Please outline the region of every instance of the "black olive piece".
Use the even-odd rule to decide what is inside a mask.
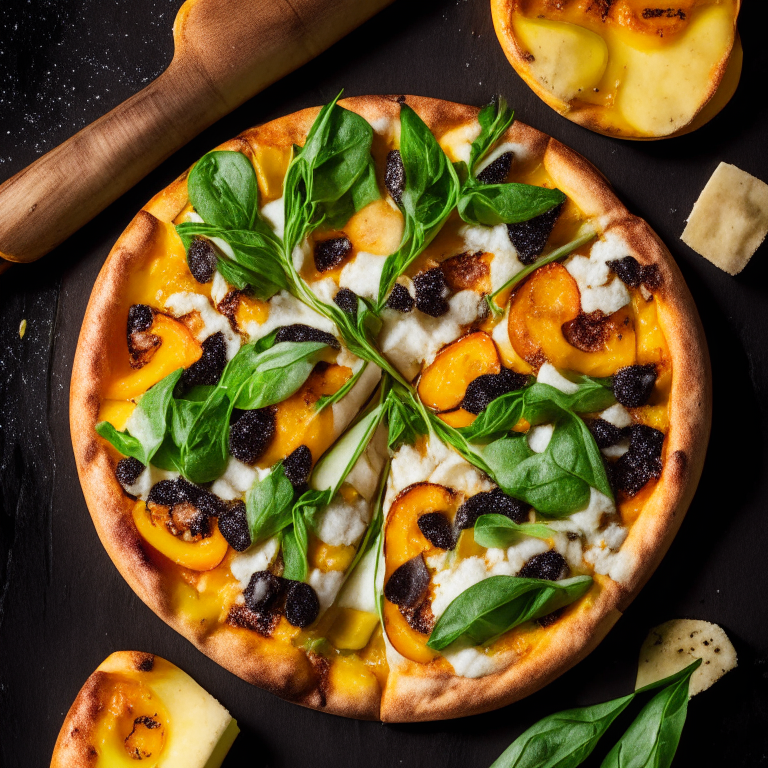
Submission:
[[[564,205],[561,203],[550,210],[525,222],[507,225],[510,240],[515,248],[520,262],[526,265],[531,265],[542,252]]]
[[[120,460],[115,469],[115,475],[118,481],[124,489],[133,485],[144,470],[146,466],[137,459],[132,457],[128,457]]]
[[[473,414],[479,414],[495,399],[509,392],[521,389],[527,384],[529,377],[524,374],[519,374],[503,366],[499,374],[484,374],[470,382],[461,404],[462,408]]]
[[[450,308],[446,298],[450,292],[443,272],[438,266],[420,273],[413,278],[416,296],[415,301],[416,308],[423,313],[433,317],[439,317],[445,315]]]
[[[632,256],[627,256],[619,259],[611,260],[606,262],[610,270],[614,272],[625,285],[636,289],[641,283],[642,268],[638,261]]]
[[[657,264],[650,264],[642,267],[641,282],[648,288],[652,290],[658,289],[662,283],[662,277],[661,272]]]
[[[213,247],[207,240],[196,238],[190,245],[187,254],[187,261],[189,269],[196,281],[202,284],[210,282],[213,278],[217,264],[217,258],[216,253]]]
[[[565,578],[569,575],[570,569],[565,559],[561,554],[554,550],[553,550],[536,555],[528,560],[518,574],[519,578],[528,578],[541,579],[555,581]]]
[[[587,420],[586,423],[598,447],[602,449],[616,445],[622,438],[621,430],[617,427],[604,419],[599,418],[595,419]]]
[[[175,528],[174,533],[188,531],[192,536],[205,538],[211,535],[211,519],[207,513],[201,510],[192,502],[188,500],[173,506],[171,513],[171,520],[169,524]]]
[[[216,332],[205,339],[202,343],[202,355],[197,361],[184,371],[179,382],[179,386],[183,390],[196,385],[216,385],[220,379],[227,362],[227,343],[223,332]]]
[[[491,491],[479,493],[471,497],[461,505],[456,515],[455,522],[457,529],[462,530],[474,527],[477,520],[483,514],[500,514],[505,516],[517,523],[527,522],[530,510],[530,505],[506,494],[500,488],[496,488]]]
[[[646,404],[651,396],[657,377],[656,365],[651,363],[643,365],[634,365],[625,367],[616,372],[613,377],[613,392],[617,401],[626,407],[638,407]]]
[[[207,516],[217,517],[225,511],[226,505],[224,501],[214,494],[180,477],[176,481],[185,500],[190,502],[199,510]]]
[[[187,500],[184,488],[179,484],[178,480],[161,480],[152,487],[149,493],[147,501],[156,504],[170,508]]]
[[[297,488],[302,486],[308,481],[312,466],[312,455],[310,449],[305,445],[300,445],[290,454],[283,461],[283,469],[286,476],[293,486]]]
[[[510,170],[514,154],[510,151],[502,154],[484,168],[477,176],[477,180],[483,184],[500,184],[505,182]]]
[[[407,288],[403,284],[396,283],[393,288],[386,302],[387,307],[402,313],[408,313],[413,310],[415,302]]]
[[[657,479],[661,476],[662,468],[661,456],[665,437],[663,433],[646,425],[632,425],[621,431],[630,438],[630,445],[628,450],[613,466],[614,481],[617,488],[626,492],[629,496],[633,496],[652,478]]]
[[[556,622],[564,613],[564,608],[561,608],[543,616],[538,619],[538,624],[543,628],[550,626]]]
[[[128,311],[127,334],[130,346],[130,338],[133,333],[146,331],[150,329],[152,325],[154,317],[154,312],[149,306],[141,304],[135,304],[130,307]]]
[[[339,308],[345,313],[355,317],[357,316],[358,304],[358,296],[350,288],[342,288],[335,294],[334,301]]]
[[[219,515],[218,526],[220,531],[225,539],[232,548],[239,552],[243,552],[249,548],[251,544],[251,540],[246,512],[246,507],[243,501],[238,500],[230,504],[224,513]]]
[[[265,452],[273,438],[276,430],[276,420],[274,408],[269,407],[256,410],[246,411],[229,427],[229,449],[231,454],[240,461],[250,465],[255,464]]]
[[[429,573],[421,553],[398,567],[391,575],[384,588],[384,594],[387,600],[400,607],[411,608],[420,604],[426,595],[429,582]]]
[[[314,341],[324,343],[336,350],[341,348],[338,340],[331,334],[303,324],[294,324],[280,327],[275,338],[275,343],[288,342],[292,342],[297,343],[301,342]]]
[[[257,571],[252,575],[248,584],[243,593],[246,607],[256,613],[264,613],[278,607],[286,588],[285,580],[267,571]]]
[[[405,188],[405,173],[400,150],[391,150],[387,156],[385,174],[385,185],[391,196],[396,203],[400,205],[402,201],[402,195]]]
[[[285,606],[285,617],[291,625],[302,628],[308,627],[317,619],[320,609],[320,604],[315,590],[309,585],[302,582],[293,581],[289,583]]]
[[[456,536],[453,527],[447,517],[442,512],[430,512],[421,515],[417,520],[417,524],[421,532],[428,541],[435,547],[445,550],[452,550],[456,544]]]
[[[345,236],[329,239],[316,242],[314,248],[314,258],[316,269],[321,273],[329,270],[337,266],[348,256],[352,249],[352,242]]]

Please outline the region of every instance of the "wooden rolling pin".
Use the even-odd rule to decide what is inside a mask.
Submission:
[[[0,257],[10,261],[27,262],[40,258],[71,235],[201,131],[274,82],[310,60],[386,6],[393,0],[187,0],[178,12],[173,27],[175,53],[168,70],[140,92],[45,155],[0,186]]]

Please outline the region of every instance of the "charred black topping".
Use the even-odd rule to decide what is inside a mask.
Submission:
[[[285,606],[285,617],[291,625],[302,628],[310,626],[317,619],[320,609],[320,604],[315,590],[308,584],[301,582],[293,581],[289,583]]]
[[[403,616],[410,627],[421,634],[430,635],[434,627],[436,620],[432,610],[430,602],[425,600],[417,606],[411,608],[402,606],[399,607],[400,612]]]
[[[429,583],[429,573],[421,553],[398,567],[391,575],[384,588],[384,594],[387,600],[403,608],[413,608],[419,605],[424,601]]]
[[[312,341],[324,343],[336,350],[340,350],[340,342],[331,334],[303,324],[293,324],[286,326],[282,326],[278,331],[275,338],[275,343],[286,342],[295,342],[293,343]]]
[[[162,344],[161,338],[150,332],[154,319],[155,311],[146,305],[138,304],[130,307],[128,312],[127,331],[127,342],[131,367],[137,369],[143,367],[151,358],[152,352]]]
[[[433,317],[439,317],[445,315],[449,310],[449,305],[446,299],[449,294],[449,289],[443,272],[439,266],[417,274],[413,280],[416,294],[415,303],[417,309],[426,314]]]
[[[481,171],[477,176],[477,180],[483,184],[500,184],[505,182],[510,170],[513,158],[512,151],[503,153]]]
[[[325,272],[337,266],[348,256],[352,249],[352,242],[345,236],[334,238],[316,242],[314,248],[314,258],[316,269],[320,272]]]
[[[440,265],[450,290],[457,291],[468,289],[473,290],[481,290],[483,282],[487,279],[490,273],[490,267],[483,259],[483,251],[465,252],[445,260]]]
[[[500,488],[496,488],[491,491],[476,494],[463,503],[457,512],[455,520],[455,527],[460,530],[472,528],[480,516],[486,514],[500,514],[505,516],[517,523],[527,522],[531,505],[505,494]]]
[[[495,399],[509,392],[521,389],[527,384],[529,376],[522,374],[518,374],[509,369],[502,367],[499,374],[485,374],[471,381],[460,406],[472,414],[479,414]]]
[[[396,283],[393,288],[386,302],[387,307],[402,313],[408,313],[412,311],[415,303],[413,298],[406,287],[402,284]]]
[[[233,421],[229,430],[229,450],[234,457],[247,464],[252,465],[258,461],[267,449],[276,431],[276,422],[275,411],[273,406],[261,409],[243,412],[237,411],[233,413]]]
[[[528,560],[518,574],[519,578],[531,578],[555,581],[565,578],[569,575],[570,569],[563,556],[555,550],[550,551],[534,556]]]
[[[617,401],[626,407],[638,407],[646,404],[651,396],[657,377],[656,365],[652,364],[627,366],[619,370],[613,377],[613,392]]]
[[[191,244],[187,253],[187,261],[189,269],[196,281],[202,284],[210,282],[213,278],[217,264],[217,258],[215,250],[207,240],[196,238]]]
[[[420,516],[417,521],[417,525],[424,536],[433,546],[445,550],[452,550],[456,544],[456,536],[453,527],[447,517],[442,512],[428,512]]]
[[[120,459],[115,469],[115,475],[118,481],[125,490],[134,484],[145,468],[145,465],[141,463],[138,459],[131,457]]]
[[[161,480],[152,487],[148,496],[147,502],[158,504],[170,508],[187,500],[184,488],[177,480]]]
[[[149,330],[152,325],[154,317],[154,311],[149,306],[141,304],[135,304],[130,307],[128,311],[127,333],[129,344],[130,344],[132,334]]]
[[[385,185],[391,196],[396,203],[400,205],[402,201],[402,196],[405,186],[405,173],[401,155],[399,150],[391,150],[387,156],[385,174]]]
[[[265,614],[279,609],[285,595],[287,585],[287,581],[267,571],[257,571],[252,575],[248,584],[243,593],[246,607],[257,614]]]
[[[596,442],[597,446],[602,449],[616,445],[622,439],[622,433],[620,429],[606,420],[599,418],[595,419],[586,420],[587,425]]]
[[[652,290],[658,289],[661,284],[661,275],[658,265],[654,264],[642,266],[633,256],[626,256],[620,259],[613,260],[606,262],[610,270],[614,272],[624,284],[632,288],[636,288],[643,284],[648,288]]]
[[[596,310],[588,314],[581,311],[575,319],[562,324],[562,330],[563,334],[568,343],[580,350],[586,352],[597,352],[603,350],[611,332],[612,324],[610,316],[606,315],[600,310]]]
[[[219,529],[225,539],[233,549],[239,552],[243,552],[249,548],[251,544],[251,538],[247,519],[245,502],[238,500],[229,504],[225,512],[219,516]]]
[[[507,225],[510,240],[517,251],[518,258],[524,265],[531,265],[542,252],[558,218],[563,206],[562,202],[550,210],[525,222]]]
[[[291,483],[295,488],[299,488],[303,486],[307,483],[312,467],[312,455],[310,449],[305,445],[300,445],[290,454],[283,461],[283,469],[286,476]]]
[[[668,18],[678,18],[685,21],[686,15],[682,9],[677,9],[669,8],[665,9],[657,8],[645,8],[642,13],[642,17],[647,20],[650,19],[663,17]]]
[[[540,626],[545,628],[553,624],[562,616],[564,612],[564,607],[557,610],[542,617],[538,619],[538,623]]]
[[[634,496],[650,479],[657,479],[661,476],[662,468],[662,451],[665,434],[648,426],[639,424],[626,427],[621,433],[630,438],[629,450],[612,466],[612,479],[616,487],[625,492],[630,496]]]
[[[345,287],[340,289],[334,297],[334,301],[339,308],[344,312],[354,317],[357,317],[358,301],[358,296],[350,289]]]
[[[206,338],[202,343],[202,355],[197,361],[184,371],[179,382],[180,389],[184,390],[197,385],[213,385],[217,384],[227,363],[227,343],[223,332],[219,331]]]

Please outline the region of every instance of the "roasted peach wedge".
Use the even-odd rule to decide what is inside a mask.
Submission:
[[[565,117],[599,133],[629,139],[658,139],[691,132],[713,118],[729,101],[738,85],[742,63],[742,50],[736,26],[741,0],[655,0],[490,0],[495,28],[504,52],[515,70],[540,98]]]

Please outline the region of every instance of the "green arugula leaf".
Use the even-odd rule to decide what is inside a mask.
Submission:
[[[478,517],[474,527],[474,540],[478,545],[488,548],[507,548],[524,536],[529,536],[542,539],[551,538],[555,532],[544,524],[528,523],[520,524],[501,514],[485,514]]]
[[[181,368],[168,375],[148,390],[141,398],[131,418],[131,426],[135,434],[126,431],[118,432],[110,422],[103,421],[98,423],[95,428],[97,433],[112,444],[120,453],[137,459],[147,466],[162,444],[167,430],[167,417],[172,398],[173,391],[183,372]]]
[[[459,190],[459,180],[455,170],[430,130],[417,114],[408,106],[402,103],[400,113],[401,127],[400,150],[405,176],[405,183],[401,206],[405,219],[404,233],[398,250],[387,257],[383,268],[378,295],[377,312],[381,310],[396,280],[429,244],[439,231],[458,202]]]
[[[252,543],[257,543],[269,538],[292,524],[292,508],[295,492],[293,486],[285,475],[282,462],[278,462],[272,469],[268,475],[261,480],[256,481],[246,495],[246,514]]]
[[[480,110],[478,119],[481,129],[480,133],[471,146],[470,154],[469,169],[472,175],[476,176],[476,166],[485,156],[514,122],[514,112],[508,105],[505,99],[500,95]]]
[[[505,576],[491,576],[467,589],[451,602],[436,624],[427,643],[433,650],[442,650],[461,637],[476,645],[487,643],[508,631],[521,624],[541,617],[570,604],[585,594],[594,582],[590,576],[579,576],[559,581],[552,581]]]
[[[456,429],[467,441],[474,443],[491,440],[507,435],[523,416],[527,388],[507,393],[493,400],[489,404],[470,425]]]
[[[418,435],[424,435],[428,433],[429,427],[414,396],[409,390],[398,383],[394,383],[387,397],[388,447],[392,451],[403,444],[413,445]]]
[[[282,539],[282,553],[284,564],[284,570],[283,574],[284,578],[300,581],[304,581],[307,576],[306,549],[302,550],[299,538],[302,534],[302,531],[297,535],[295,529],[292,525],[284,531]]]

